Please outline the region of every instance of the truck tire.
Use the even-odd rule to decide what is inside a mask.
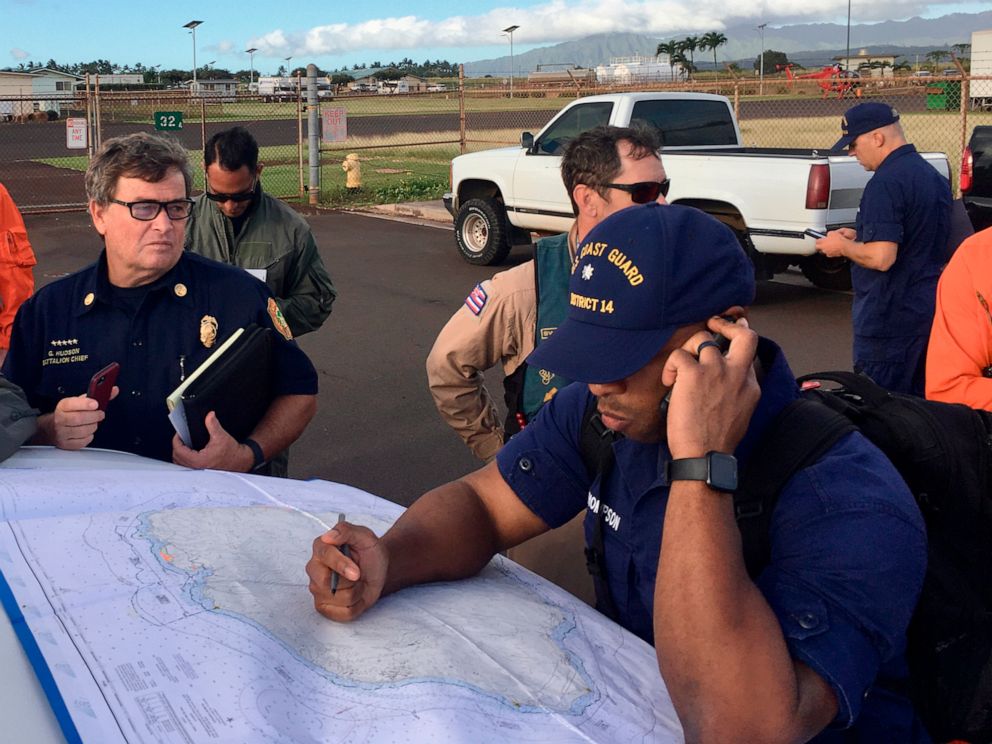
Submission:
[[[502,263],[511,250],[510,232],[506,217],[501,205],[491,199],[469,199],[461,206],[455,220],[455,237],[458,248],[463,258],[468,262],[475,265],[490,265]]]
[[[828,257],[818,252],[801,259],[799,266],[804,276],[817,287],[833,290],[851,290],[850,260],[842,257]]]

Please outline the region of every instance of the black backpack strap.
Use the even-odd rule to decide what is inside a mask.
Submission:
[[[584,412],[580,433],[580,452],[590,478],[594,481],[598,475],[600,479],[600,501],[593,528],[592,544],[585,547],[586,567],[593,579],[598,610],[615,621],[620,617],[608,587],[605,559],[604,533],[605,507],[602,497],[602,487],[614,463],[613,443],[619,436],[604,425],[597,411],[598,398],[592,396]]]
[[[742,538],[745,563],[750,576],[754,580],[769,562],[771,553],[770,536],[771,518],[781,491],[794,474],[817,461],[838,441],[856,428],[848,418],[815,401],[800,398],[787,405],[771,424],[751,457],[742,475],[741,486],[734,496],[735,515]]]

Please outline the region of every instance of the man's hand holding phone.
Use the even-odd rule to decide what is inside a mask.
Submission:
[[[669,356],[662,374],[662,383],[671,389],[667,418],[667,442],[673,459],[700,457],[711,451],[732,453],[743,438],[760,395],[760,391],[754,369],[758,338],[742,317],[735,323],[722,317],[713,317],[708,322],[708,331],[697,332]],[[724,354],[713,334],[721,336],[729,343]]]
[[[106,416],[105,410],[107,403],[119,394],[119,388],[114,384],[119,369],[116,362],[98,372],[91,378],[85,395],[64,398],[59,401],[52,413],[39,417],[39,431],[33,442],[53,445],[61,449],[74,450],[82,449],[91,443],[99,425]]]

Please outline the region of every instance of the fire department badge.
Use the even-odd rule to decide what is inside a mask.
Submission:
[[[292,340],[293,336],[291,331],[283,315],[274,298],[269,297],[267,308],[268,313],[276,329],[288,340]]]
[[[199,336],[201,342],[205,348],[211,348],[214,344],[216,340],[218,328],[218,323],[217,319],[209,315],[204,315],[200,322]]]

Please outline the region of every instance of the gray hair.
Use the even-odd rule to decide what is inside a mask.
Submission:
[[[119,178],[123,177],[138,178],[153,183],[161,182],[174,169],[182,173],[185,183],[185,195],[189,197],[192,187],[192,172],[185,149],[174,140],[146,133],[141,132],[106,140],[90,163],[84,176],[87,198],[101,205],[107,205],[114,196]]]

